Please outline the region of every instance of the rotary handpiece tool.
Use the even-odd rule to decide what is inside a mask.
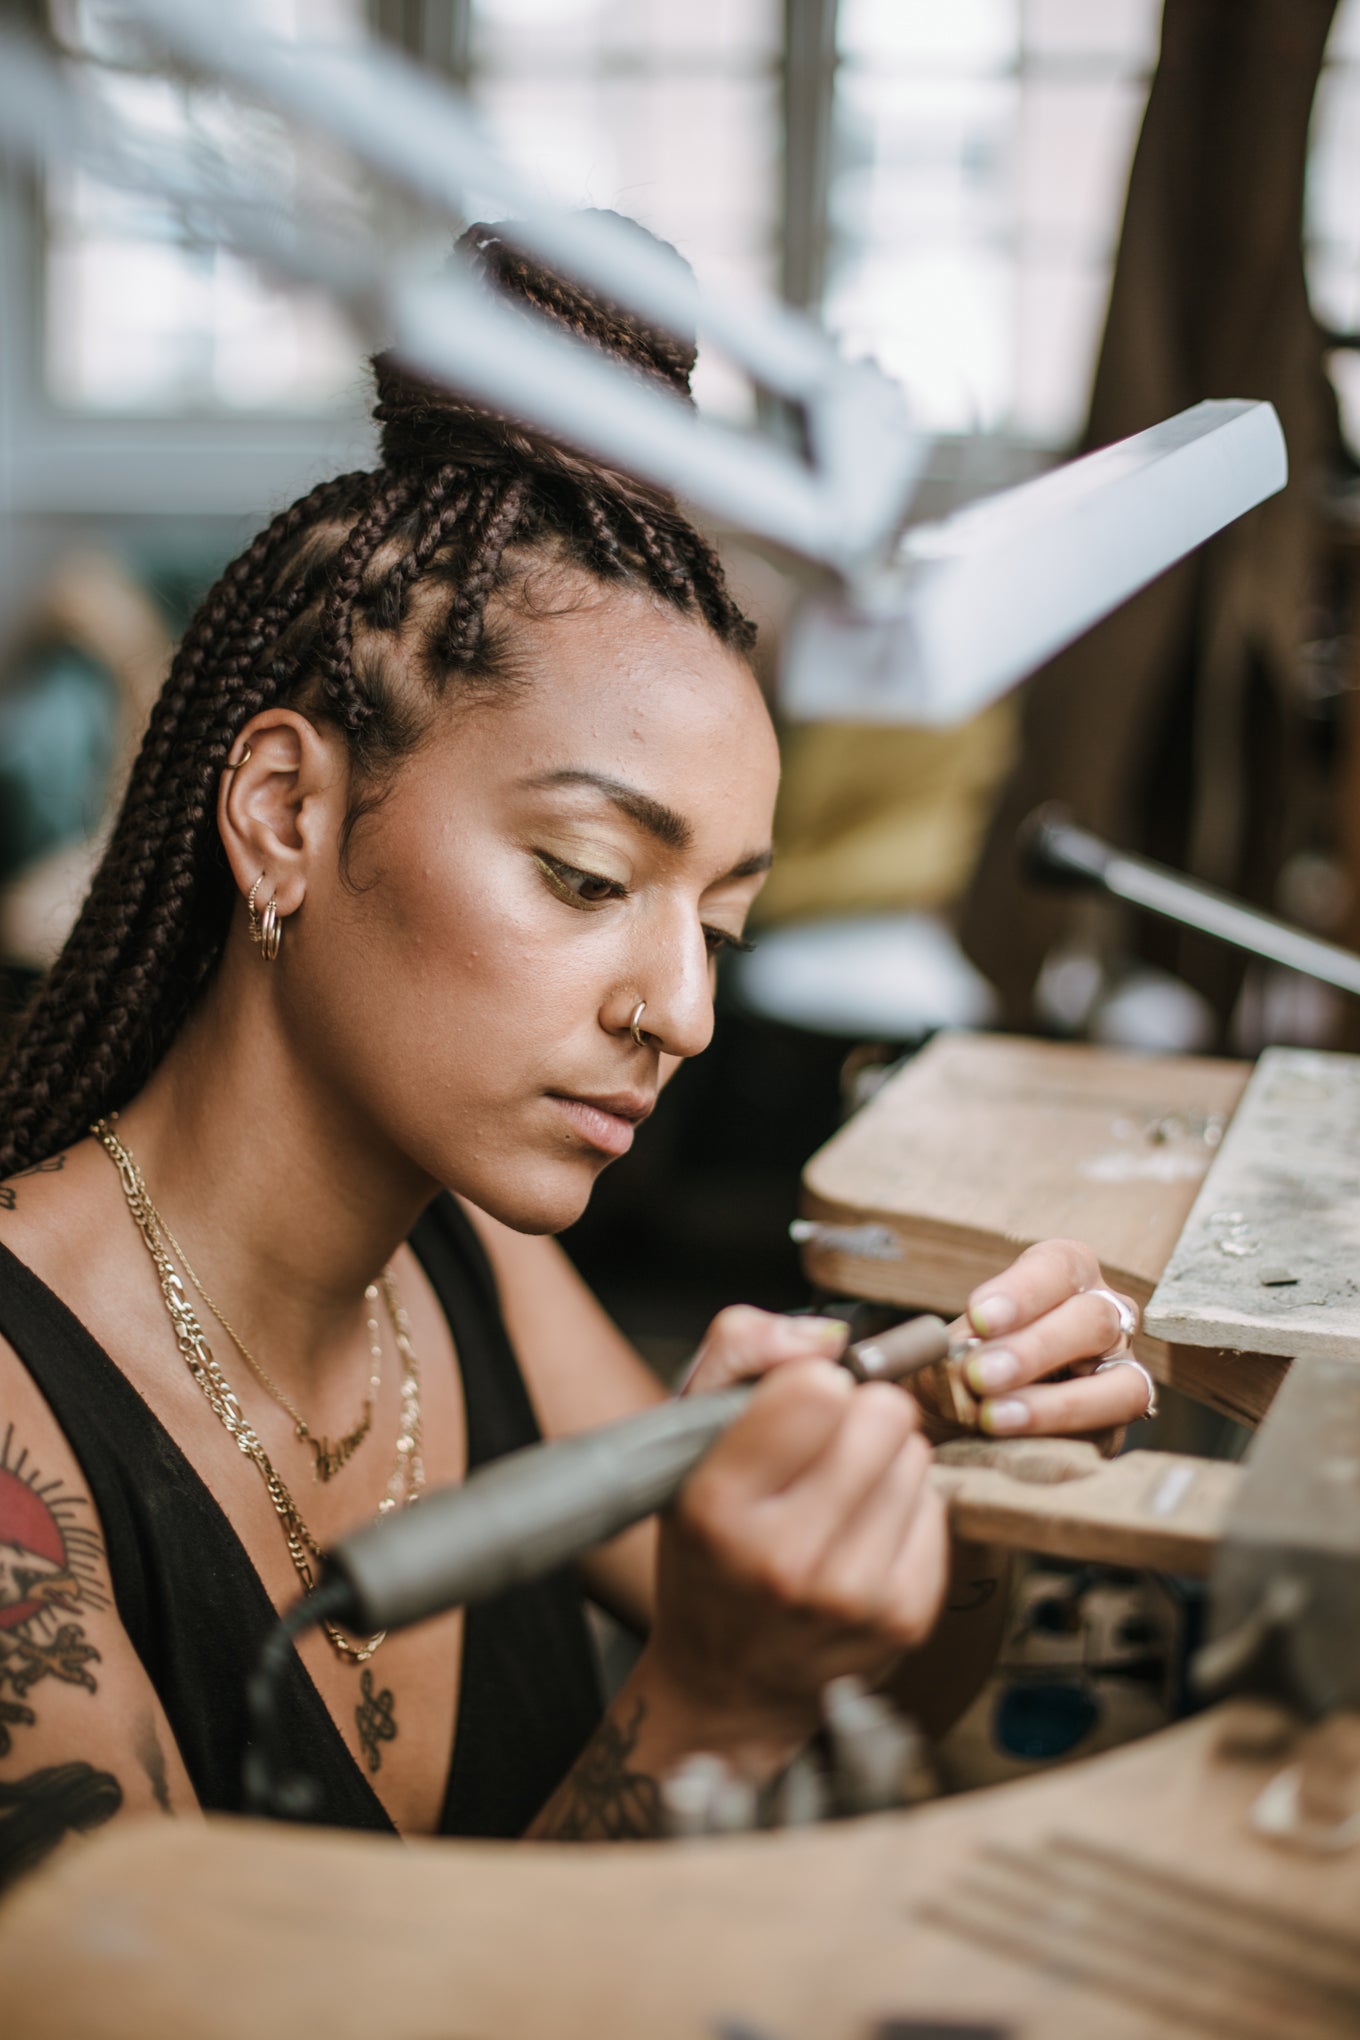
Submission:
[[[750,1402],[758,1384],[752,1381],[707,1394],[684,1396],[592,1432],[537,1444],[514,1453],[341,1540],[328,1554],[318,1594],[325,1597],[327,1614],[359,1632],[398,1628],[448,1608],[478,1602],[554,1570],[670,1503],[691,1471]],[[840,1363],[860,1381],[902,1382],[947,1358],[950,1336],[939,1317],[921,1316],[847,1347]]]

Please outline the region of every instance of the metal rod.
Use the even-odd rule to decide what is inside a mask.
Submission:
[[[1099,890],[1138,908],[1360,998],[1360,955],[1317,937],[1148,860],[1119,851],[1070,821],[1062,808],[1050,805],[1035,811],[1022,826],[1018,838],[1026,870],[1040,880]]]

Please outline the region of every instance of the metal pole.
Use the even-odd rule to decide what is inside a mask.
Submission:
[[[1070,822],[1059,807],[1040,808],[1021,828],[1020,841],[1027,868],[1040,879],[1101,890],[1129,904],[1360,998],[1360,956],[1144,859],[1123,853]]]

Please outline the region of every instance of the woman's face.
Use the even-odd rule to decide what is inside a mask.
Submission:
[[[578,1217],[602,1168],[627,1148],[675,1060],[700,1053],[712,1035],[715,958],[726,940],[740,938],[767,862],[779,759],[769,716],[747,664],[701,625],[638,594],[592,588],[580,607],[514,622],[518,684],[498,700],[452,707],[445,724],[401,767],[388,797],[356,828],[346,878],[320,861],[287,934],[290,955],[278,989],[299,1054],[347,1108],[428,1175],[521,1231],[555,1231]],[[634,1041],[629,1020],[642,1000],[644,1046]]]

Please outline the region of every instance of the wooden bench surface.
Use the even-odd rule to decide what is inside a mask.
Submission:
[[[1157,1287],[1148,1311],[1149,1329],[1165,1340],[1211,1347],[1267,1348],[1295,1357],[1360,1358],[1360,1056],[1273,1047],[1263,1052]]]
[[[312,2031],[331,2040],[601,2039],[698,2040],[742,2031],[769,2040],[870,2040],[893,2019],[970,2021],[1011,2040],[1139,2040],[1208,2032],[1250,2040],[1337,2040],[1360,2029],[1360,1850],[1327,1858],[1284,1848],[1253,1833],[1248,1814],[1283,1754],[1224,1754],[1253,1711],[1231,1706],[1065,1770],[903,1814],[785,1834],[660,1845],[414,1843],[231,1822],[148,1821],[77,1845],[0,1907],[6,2040],[290,2039]]]

